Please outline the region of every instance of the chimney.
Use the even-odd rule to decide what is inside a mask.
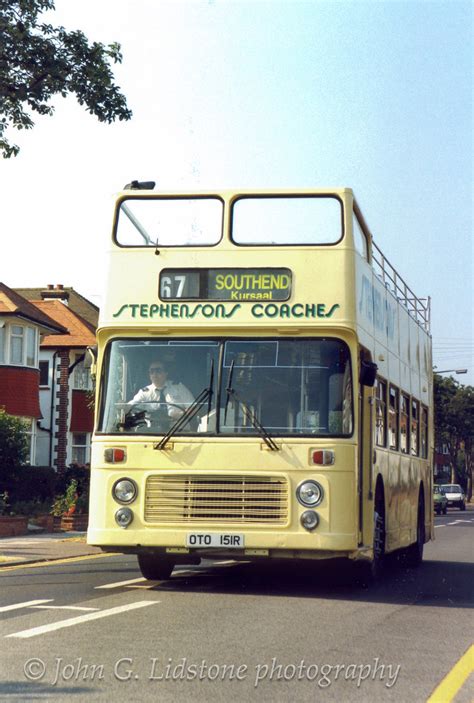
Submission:
[[[69,292],[64,289],[64,284],[58,284],[55,286],[52,284],[48,284],[46,289],[41,291],[41,296],[42,300],[59,300],[68,306]]]

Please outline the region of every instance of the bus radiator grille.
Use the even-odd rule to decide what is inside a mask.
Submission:
[[[147,478],[144,521],[156,523],[221,523],[285,525],[288,521],[288,482],[285,478],[245,476],[223,476],[215,477],[194,475],[192,476],[151,476]]]

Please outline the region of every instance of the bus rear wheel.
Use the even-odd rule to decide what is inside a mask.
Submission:
[[[170,577],[175,565],[174,561],[165,556],[153,554],[148,554],[142,553],[138,555],[138,562],[140,570],[144,578],[148,580],[164,580]]]
[[[422,493],[420,492],[418,504],[417,519],[417,528],[416,541],[407,548],[406,548],[404,556],[406,565],[410,567],[417,567],[422,563],[425,538],[425,527],[424,504]]]

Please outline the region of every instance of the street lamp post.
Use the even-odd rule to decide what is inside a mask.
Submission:
[[[468,371],[468,369],[455,369],[439,370],[438,371],[436,367],[433,367],[433,371],[437,374],[448,373],[462,374],[466,374]]]

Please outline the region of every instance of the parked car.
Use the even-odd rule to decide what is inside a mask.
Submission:
[[[433,498],[434,510],[439,516],[441,513],[446,514],[447,512],[448,501],[444,492],[439,485],[435,485],[433,489]]]
[[[443,491],[447,499],[448,507],[459,507],[462,512],[466,509],[466,497],[464,492],[462,488],[459,484],[442,484],[440,487]]]

